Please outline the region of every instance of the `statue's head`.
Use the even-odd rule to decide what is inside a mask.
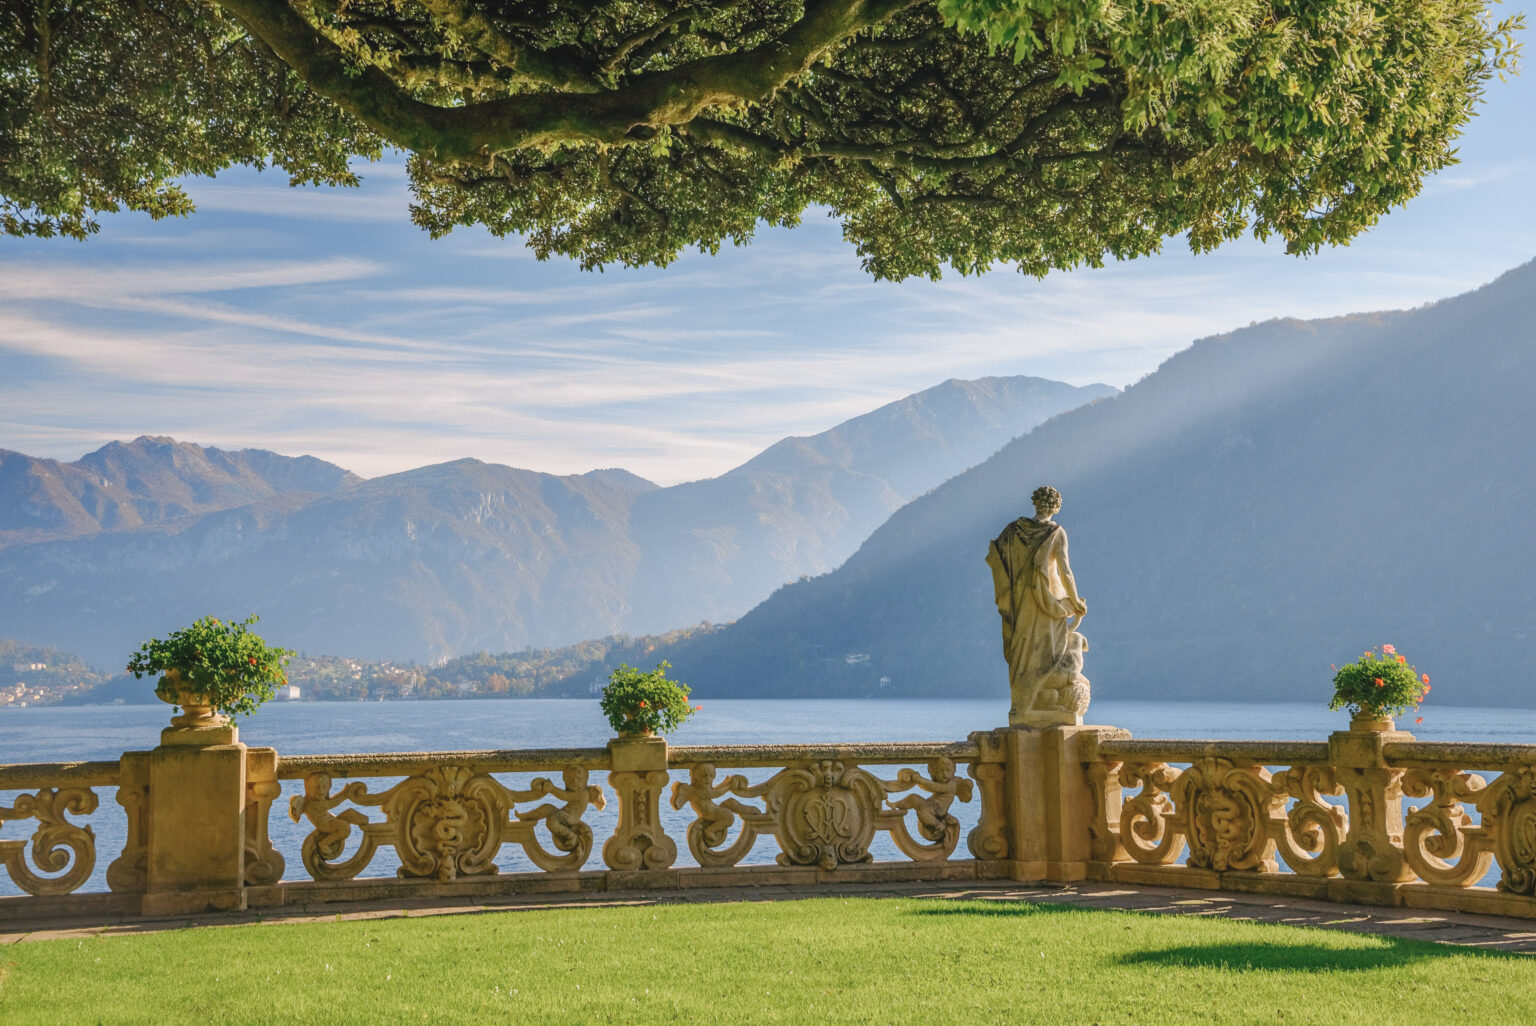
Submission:
[[[1061,509],[1062,501],[1060,493],[1054,488],[1049,486],[1043,486],[1038,488],[1033,492],[1031,497],[1037,516],[1048,516],[1053,515]]]

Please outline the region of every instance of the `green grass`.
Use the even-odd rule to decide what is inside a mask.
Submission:
[[[1196,917],[1170,917],[990,901],[829,898],[799,901],[543,910],[308,924],[263,924],[16,944],[0,949],[0,1021],[10,1026],[40,1023],[253,1023],[741,1023],[1102,1024],[1476,1024],[1536,1023],[1536,959],[1391,938]]]

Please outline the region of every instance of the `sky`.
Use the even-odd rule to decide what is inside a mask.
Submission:
[[[410,223],[401,161],[365,166],[361,190],[290,189],[282,172],[235,171],[186,183],[200,210],[190,218],[155,222],[141,215],[110,215],[90,241],[0,239],[0,448],[71,461],[111,440],[150,434],[227,448],[253,447],[321,457],[368,477],[465,457],[560,474],[618,465],[664,485],[719,474],[787,435],[808,435],[947,379],[1026,374],[1070,382],[1130,385],[1196,339],[1275,317],[1311,318],[1419,305],[1469,290],[1536,256],[1536,70],[1494,85],[1460,146],[1461,163],[1435,177],[1418,198],[1350,245],[1299,260],[1250,239],[1195,258],[1177,238],[1159,256],[1033,279],[1006,267],[976,278],[875,283],[830,218],[811,210],[798,230],[762,229],[749,247],[686,255],[667,269],[584,271],[563,259],[540,263],[517,240],[464,229],[435,242]]]

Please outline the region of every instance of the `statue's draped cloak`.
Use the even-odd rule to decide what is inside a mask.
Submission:
[[[1004,650],[1016,703],[1022,698],[1026,710],[1068,649],[1069,621],[1075,612],[1068,606],[1066,590],[1058,568],[1067,564],[1067,534],[1057,522],[1021,518],[1008,525],[990,545],[986,561],[993,573],[996,603],[1001,617]]]

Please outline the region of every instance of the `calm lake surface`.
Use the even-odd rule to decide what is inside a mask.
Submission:
[[[282,755],[603,746],[611,734],[594,699],[306,703],[272,703],[240,723],[242,742],[275,747]],[[971,732],[1004,725],[1008,706],[999,700],[734,700],[702,701],[703,711],[669,737],[676,744],[737,744],[771,742],[859,742],[962,740]],[[1329,732],[1347,727],[1347,716],[1314,703],[1193,703],[1096,700],[1089,721],[1126,728],[1139,738],[1325,740]],[[115,759],[124,751],[153,748],[172,711],[167,705],[0,709],[0,764]],[[1402,723],[1423,740],[1536,743],[1536,710],[1429,706],[1422,724]],[[83,891],[106,891],[105,869],[125,843],[126,823],[112,788],[96,788],[100,808],[86,820],[94,829],[99,851],[95,871]],[[299,851],[310,824],[290,821],[287,800],[302,791],[301,781],[287,781],[269,819],[273,842],[287,859],[286,879],[305,878]],[[678,866],[694,865],[683,839],[692,813],[663,805],[663,820],[669,833],[679,841]],[[616,802],[587,813],[598,847],[615,827]],[[534,869],[519,846],[507,845],[496,861],[505,873]],[[393,876],[398,864],[391,849],[383,848],[363,876]],[[765,837],[742,864],[772,864],[778,848]],[[26,821],[0,826],[0,840],[25,839],[35,824]],[[876,860],[900,857],[883,833],[870,848]],[[952,807],[966,831],[976,822],[977,802]],[[535,774],[503,774],[503,783],[523,789]],[[0,896],[21,893],[0,870]],[[394,779],[369,780],[375,794],[394,784]],[[16,793],[0,791],[0,805],[11,805]],[[601,853],[595,851],[586,868],[601,868]],[[591,779],[608,791],[604,773]],[[773,771],[750,771],[753,781]],[[890,767],[877,775],[895,776]]]
[[[271,703],[240,724],[242,742],[273,747],[283,755],[603,746],[611,734],[595,699]],[[1008,707],[999,700],[702,700],[703,710],[669,737],[676,744],[735,744],[773,742],[856,742],[963,740],[969,732],[1005,725]],[[1093,702],[1088,721],[1126,728],[1139,738],[1325,740],[1329,732],[1347,727],[1347,715],[1314,703],[1196,703],[1106,700]],[[0,763],[116,759],[123,751],[153,748],[172,711],[167,705],[0,709]],[[1424,723],[1399,722],[1423,741],[1536,742],[1536,709],[1446,708],[1430,705],[1423,712]]]

